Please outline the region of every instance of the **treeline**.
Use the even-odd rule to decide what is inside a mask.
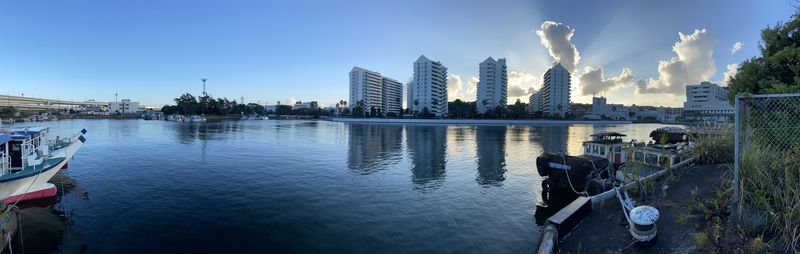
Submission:
[[[179,97],[174,99],[176,105],[166,105],[160,110],[167,115],[179,114],[188,115],[202,115],[200,114],[211,115],[246,114],[247,115],[255,114],[262,115],[266,113],[265,108],[261,105],[254,103],[243,104],[239,103],[235,100],[230,100],[226,98],[215,98],[207,95],[196,97],[189,93],[185,93]]]
[[[448,114],[449,118],[478,118],[501,119],[499,118],[508,119],[521,119],[529,117],[527,109],[528,104],[522,102],[518,99],[514,104],[505,106],[498,106],[488,110],[482,114],[478,113],[476,102],[465,102],[458,99],[452,102],[448,102]]]
[[[176,105],[166,105],[160,110],[166,115],[180,114],[185,115],[226,115],[233,114],[256,115],[298,115],[318,117],[331,114],[331,112],[316,108],[293,109],[291,105],[277,105],[275,110],[266,110],[264,106],[256,103],[249,103],[245,104],[225,98],[215,98],[207,95],[196,97],[189,93],[185,93],[179,97],[174,99]]]

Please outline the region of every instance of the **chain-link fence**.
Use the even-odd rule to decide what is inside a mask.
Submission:
[[[735,106],[735,138],[733,199],[731,208],[734,215],[734,219],[738,219],[745,203],[756,211],[783,215],[800,213],[800,208],[797,203],[800,199],[800,139],[800,94],[763,94],[747,96],[740,95],[736,97]]]

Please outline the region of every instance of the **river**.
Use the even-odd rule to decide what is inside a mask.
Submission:
[[[59,197],[22,203],[23,244],[17,241],[14,249],[23,248],[26,253],[76,252],[99,253],[174,253],[179,252],[266,253],[530,253],[536,248],[540,231],[534,219],[535,206],[540,203],[541,179],[536,173],[535,158],[544,151],[581,154],[581,143],[597,132],[614,131],[645,141],[651,130],[665,125],[657,124],[502,126],[355,124],[321,121],[228,121],[197,123],[133,120],[62,120],[35,124],[52,127],[52,135],[66,136],[83,128],[88,130],[87,141],[66,170],[50,181],[59,187]]]

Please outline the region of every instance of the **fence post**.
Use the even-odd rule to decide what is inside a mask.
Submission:
[[[730,210],[731,217],[734,223],[738,223],[739,218],[738,209],[738,204],[740,192],[739,187],[739,177],[740,143],[740,129],[741,107],[740,103],[741,97],[738,93],[735,98],[734,113],[735,111],[734,130],[734,164],[733,181],[732,185],[733,189],[733,193]]]

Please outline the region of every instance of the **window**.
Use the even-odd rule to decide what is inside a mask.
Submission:
[[[666,168],[667,167],[669,167],[669,158],[665,156],[661,156],[660,159],[659,165]]]
[[[653,154],[646,154],[645,161],[646,164],[657,165],[658,161],[658,156],[657,156]]]
[[[591,150],[590,145],[586,145],[585,148],[585,153],[589,154],[590,152],[591,154]]]
[[[600,149],[600,153],[601,155],[605,155],[606,153],[606,148],[605,146],[601,146]]]
[[[598,153],[598,146],[596,145],[592,145],[593,153],[596,154]]]
[[[615,152],[619,152],[617,153],[621,152],[621,146],[617,146],[615,149]]]

